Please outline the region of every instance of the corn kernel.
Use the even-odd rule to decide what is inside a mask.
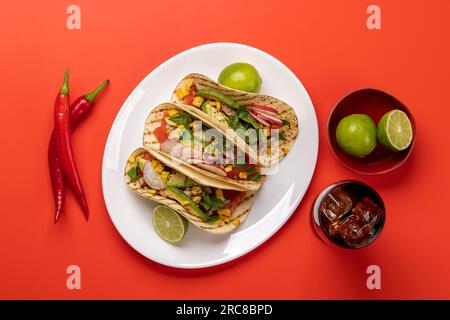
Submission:
[[[225,201],[225,199],[223,193],[221,189],[216,189],[215,194],[217,198],[218,199],[224,201]]]
[[[270,136],[270,129],[267,127],[265,127],[264,130],[266,136]]]
[[[221,111],[221,106],[220,102],[216,102],[216,109],[219,111]]]
[[[189,205],[190,202],[188,200],[184,200],[180,199],[180,203],[182,206],[186,206]]]
[[[184,80],[183,85],[184,89],[188,90],[189,91],[194,83],[194,79],[193,78],[189,78]]]
[[[160,164],[158,160],[154,159],[151,161],[151,164],[154,169],[155,168]]]
[[[164,167],[163,165],[159,165],[154,169],[156,173],[160,174],[164,171]]]
[[[172,117],[178,114],[180,112],[176,109],[170,109],[167,114],[168,114],[169,117]]]
[[[202,103],[203,105],[204,99],[202,97],[198,96],[197,95],[194,99],[192,104],[197,107],[201,107]]]
[[[169,173],[168,171],[164,171],[161,173],[161,177],[164,182],[167,181],[168,175],[169,177]]]
[[[224,217],[229,217],[231,216],[231,212],[230,209],[218,209],[217,211],[219,215],[219,216]]]
[[[247,179],[247,173],[245,172],[240,172],[239,174],[239,178],[242,179]]]
[[[231,223],[236,226],[240,225],[240,220],[241,219],[237,218],[235,219],[234,219]]]
[[[223,219],[225,223],[229,224],[231,220],[228,216],[227,218],[225,218]]]
[[[180,87],[176,89],[176,95],[179,99],[183,99],[187,94],[188,96],[189,91],[184,89]]]
[[[200,186],[193,186],[191,189],[192,194],[195,195],[200,195],[202,192],[202,190]]]
[[[179,99],[181,99],[188,95],[191,88],[193,84],[194,80],[195,79],[190,78],[185,80],[184,80],[176,90],[176,94]]]
[[[148,193],[153,195],[156,194],[157,191],[153,189],[148,189],[147,191]]]
[[[192,197],[192,199],[195,203],[199,204],[197,203],[200,203],[202,198],[200,197],[202,196],[196,196]]]
[[[185,128],[183,124],[182,124],[177,127],[180,129],[185,129]]]
[[[129,164],[134,164],[136,160],[135,156],[131,155],[128,159],[128,161],[131,163]]]
[[[225,172],[227,172],[227,173],[232,171],[233,169],[232,165],[227,165],[225,168]]]

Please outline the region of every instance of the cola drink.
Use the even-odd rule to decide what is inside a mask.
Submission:
[[[313,224],[319,236],[327,242],[330,242],[341,247],[353,249],[364,247],[371,243],[379,236],[385,221],[385,208],[382,200],[376,191],[367,185],[356,181],[344,181],[332,185],[325,189],[317,198],[313,206],[312,212]]]

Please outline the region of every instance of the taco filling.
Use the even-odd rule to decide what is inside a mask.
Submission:
[[[216,223],[223,222],[227,224],[232,224],[236,226],[240,223],[239,217],[232,219],[234,211],[243,200],[245,192],[236,191],[204,186],[158,160],[153,157],[149,152],[146,151],[137,155],[131,155],[128,161],[129,165],[126,171],[127,182],[132,184],[137,183],[144,191],[151,195],[156,195],[174,200],[184,207],[189,213],[199,218],[202,222],[211,223]]]
[[[199,168],[224,178],[259,182],[262,178],[259,165],[250,163],[248,155],[241,152],[227,139],[216,129],[211,129],[202,125],[203,123],[186,112],[180,109],[173,108],[165,110],[158,126],[154,128],[152,132],[159,144],[159,149],[163,152]]]
[[[257,137],[259,143],[262,138],[270,138],[272,134],[277,134],[280,141],[287,139],[281,132],[282,127],[290,126],[289,120],[281,119],[278,109],[268,106],[257,104],[241,105],[231,98],[216,90],[208,87],[198,88],[193,78],[185,78],[178,86],[174,92],[179,101],[184,104],[192,106],[205,113],[210,117],[213,118],[226,128],[230,128],[234,130],[241,129],[244,131],[250,128],[254,129],[258,132]],[[249,142],[246,136],[246,142]]]

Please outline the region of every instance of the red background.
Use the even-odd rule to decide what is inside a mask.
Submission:
[[[450,153],[448,116],[450,72],[449,21],[450,2],[446,0],[422,1],[357,1],[326,0],[292,1],[224,1],[220,0],[174,1],[47,1],[5,1],[0,8],[1,69],[0,80],[2,97],[0,122],[1,168],[0,298],[352,298],[449,298],[450,269],[448,192]],[[248,44],[274,55],[295,72],[307,89],[316,108],[320,132],[320,147],[316,172],[306,196],[288,223],[273,237],[258,249],[234,262],[206,270],[177,270],[161,266],[142,257],[126,244],[112,225],[104,204],[101,187],[101,165],[104,145],[111,125],[123,102],[135,86],[158,65],[179,52],[200,44],[227,41]],[[326,142],[326,119],[334,103],[348,92],[361,87],[376,87],[390,92],[409,106],[417,121],[417,140],[412,155],[406,164],[394,172],[382,176],[368,177],[354,174],[341,166],[332,156]],[[368,248],[357,251],[347,251],[326,246],[316,238],[309,224],[309,209],[315,195],[330,183],[345,178],[353,178],[369,183],[383,196],[387,207],[387,222],[381,238]],[[89,91],[108,76],[112,84],[99,100],[96,108],[73,136],[73,146],[91,209],[91,219],[87,224],[73,197],[69,194],[64,215],[57,225],[52,224],[54,208],[47,165],[47,145],[52,126],[53,102],[66,66],[71,70],[71,92],[73,98]],[[366,7],[374,2],[382,9],[382,30],[372,32],[366,28]],[[370,291],[366,286],[366,267],[371,264],[380,265],[382,273],[382,289]],[[82,273],[82,290],[66,289],[66,267],[71,264],[80,265]],[[81,30],[66,29],[66,6],[75,3],[81,7],[82,19]]]

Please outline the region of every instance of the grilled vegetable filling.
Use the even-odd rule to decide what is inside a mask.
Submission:
[[[227,127],[235,130],[239,129],[246,130],[250,128],[257,130],[257,139],[270,138],[272,134],[272,129],[278,129],[278,140],[285,140],[284,135],[279,131],[285,126],[289,126],[289,122],[285,119],[281,119],[278,113],[278,110],[269,106],[254,104],[243,106],[239,105],[236,101],[216,90],[209,88],[197,88],[193,78],[188,78],[181,82],[175,93],[180,100],[184,103],[198,108]],[[247,144],[249,142],[246,136]]]
[[[190,116],[190,114],[179,109],[171,109],[165,112],[160,124],[153,132],[160,143],[160,149],[164,152],[198,167],[213,173],[222,177],[227,177],[232,179],[257,181],[261,180],[260,168],[258,165],[249,163],[249,158],[241,152],[240,155],[232,143],[228,140],[217,130],[209,130],[203,126],[202,122]]]
[[[209,187],[204,186],[196,182],[185,175],[167,166],[153,157],[147,151],[137,156],[131,156],[128,160],[130,167],[127,172],[127,181],[134,183],[139,183],[149,194],[158,195],[172,199],[178,202],[192,214],[200,218],[202,222],[212,223],[223,222],[228,223],[239,224],[239,218],[232,219],[232,214],[241,201],[243,196],[243,192]]]

